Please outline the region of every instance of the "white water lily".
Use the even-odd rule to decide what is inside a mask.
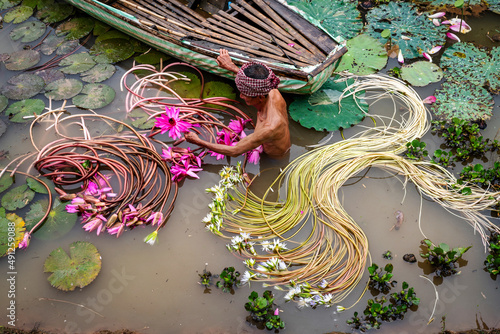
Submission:
[[[245,271],[243,275],[241,277],[240,281],[241,285],[247,284],[251,279],[255,278],[256,275],[253,273],[249,271]]]
[[[323,289],[325,289],[327,287],[328,283],[324,278],[319,285],[318,283],[318,286]]]
[[[398,55],[398,62],[400,63],[404,63],[404,58],[401,50],[400,48]]]
[[[269,241],[267,240],[266,240],[262,242],[261,241],[260,246],[261,246],[263,251],[268,252],[271,250],[271,246]]]
[[[337,306],[337,312],[340,312],[338,313],[345,311],[346,310],[345,307],[338,305]]]

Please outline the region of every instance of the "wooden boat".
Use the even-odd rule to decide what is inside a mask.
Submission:
[[[224,0],[162,0],[65,0],[71,4],[99,20],[176,58],[209,72],[233,79],[235,74],[219,68],[215,60],[221,48],[227,49],[234,62],[239,66],[253,59],[265,63],[281,78],[280,91],[301,94],[309,94],[317,90],[331,75],[337,65],[340,58],[346,51],[344,40],[339,36],[333,37],[324,30],[318,22],[316,26],[295,7],[290,6],[283,0],[235,0],[231,2]]]

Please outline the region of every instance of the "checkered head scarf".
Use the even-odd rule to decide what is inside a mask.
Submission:
[[[236,85],[238,89],[242,94],[250,97],[254,97],[262,95],[266,95],[273,89],[277,88],[280,82],[280,80],[273,72],[269,67],[264,64],[256,62],[250,62],[243,65],[240,69],[236,76],[235,81]],[[257,79],[251,78],[245,75],[244,70],[249,67],[257,64],[263,66],[268,70],[269,74],[267,78],[263,79]]]

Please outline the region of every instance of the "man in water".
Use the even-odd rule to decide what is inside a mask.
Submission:
[[[232,62],[227,50],[221,49],[217,61],[221,68],[237,73],[235,81],[237,87],[240,92],[240,98],[244,100],[247,105],[255,107],[258,111],[255,129],[253,133],[243,138],[233,146],[208,142],[199,138],[197,134],[190,132],[185,134],[186,141],[207,148],[212,151],[232,157],[236,157],[262,145],[264,153],[275,159],[283,158],[289,150],[291,145],[286,105],[285,101],[277,88],[280,81],[270,68],[259,62],[250,62],[239,68]]]

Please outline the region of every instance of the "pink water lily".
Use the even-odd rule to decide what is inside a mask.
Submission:
[[[225,130],[224,131],[218,132],[216,141],[218,144],[222,144],[230,146],[234,146],[235,144],[233,141],[232,134]],[[217,161],[218,160],[222,159],[226,156],[217,152],[209,151],[211,155],[211,156],[215,156]]]
[[[440,26],[441,24],[441,22],[437,19],[432,19],[432,23],[436,26]]]
[[[150,222],[151,220],[151,225],[153,225],[153,226],[157,224],[160,225],[160,224],[163,220],[163,216],[162,212],[153,212],[150,216],[146,221],[146,222]]]
[[[244,126],[252,120],[248,119],[244,120],[243,119],[238,117],[238,119],[236,120],[231,120],[228,126],[231,130],[233,130],[236,134],[240,134],[243,130],[246,127]]]
[[[424,52],[423,52],[422,56],[428,60],[430,62],[432,62],[432,58],[428,53]]]
[[[176,182],[180,182],[181,181],[187,176],[191,176],[191,177],[199,179],[198,175],[196,173],[202,170],[203,169],[190,164],[186,159],[183,164],[184,165],[175,165],[171,167],[171,171],[173,175],[172,180],[172,181]]]
[[[449,32],[445,35],[449,38],[456,41],[461,42],[460,38],[454,34],[450,32]]]
[[[449,27],[449,29],[453,31],[462,33],[463,34],[467,33],[471,31],[471,27],[464,21],[463,21],[460,23],[454,24]]]
[[[430,51],[427,52],[432,55],[433,54],[434,54],[438,52],[442,49],[443,46],[437,46],[433,47]]]
[[[436,101],[436,97],[432,95],[430,96],[429,96],[422,100],[423,103],[426,104],[431,104],[435,102]]]
[[[30,242],[31,234],[29,232],[25,232],[23,239],[19,244],[19,249],[24,249],[28,247]]]
[[[181,133],[187,132],[192,126],[190,123],[181,120],[179,116],[180,108],[171,107],[165,106],[166,114],[162,114],[160,117],[156,117],[155,127],[160,128],[162,134],[168,131],[169,133],[169,137],[175,140],[181,137]]]
[[[248,162],[250,163],[257,164],[260,160],[260,155],[263,151],[263,149],[262,145],[261,145],[256,148],[250,151],[249,154]]]
[[[438,12],[434,14],[428,16],[428,18],[433,19],[439,18],[445,16],[446,14],[446,12]]]
[[[110,235],[116,235],[117,238],[121,236],[121,235],[124,231],[125,227],[125,224],[118,224],[111,228],[108,228],[107,231]]]
[[[404,63],[404,58],[401,50],[400,48],[398,55],[398,62],[400,63]]]
[[[275,312],[274,310],[274,315],[277,316],[279,315],[279,308],[276,308]]]

